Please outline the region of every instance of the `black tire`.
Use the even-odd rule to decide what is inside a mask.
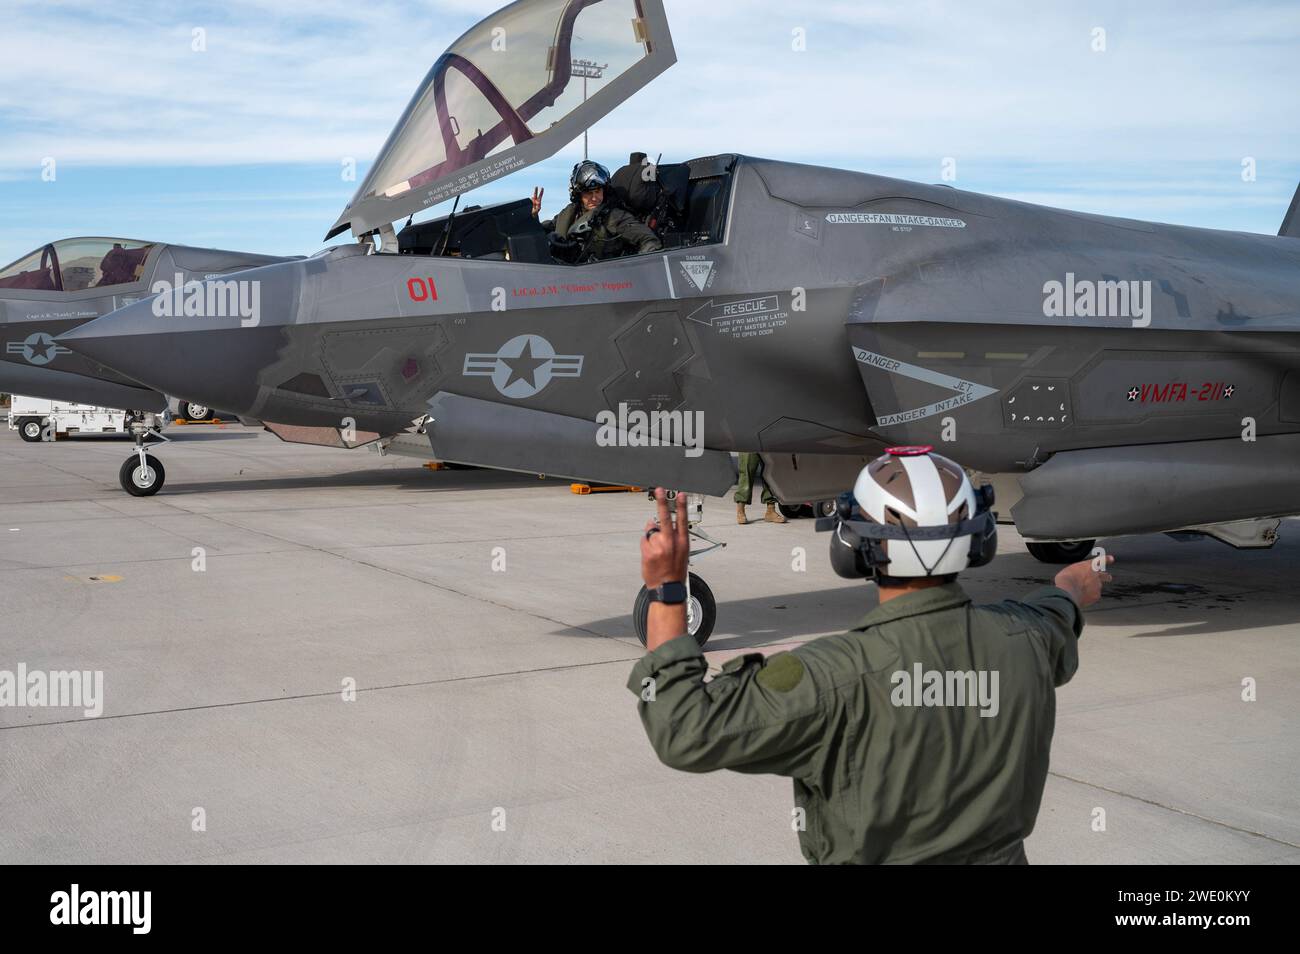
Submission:
[[[815,506],[815,512],[817,517],[830,517],[835,515],[838,502],[834,499],[819,501]]]
[[[213,418],[214,414],[213,410],[209,407],[200,404],[187,402],[181,402],[178,407],[179,412],[182,419],[192,422],[205,422],[209,421]]]
[[[137,454],[133,454],[123,462],[119,472],[119,481],[123,489],[133,496],[141,497],[154,495],[160,490],[165,482],[165,470],[160,461],[151,455],[145,454],[146,466],[149,471],[147,483],[137,481],[136,473],[140,466]]]
[[[1087,559],[1091,554],[1095,544],[1095,539],[1071,542],[1056,542],[1044,543],[1027,542],[1026,546],[1030,554],[1042,562],[1052,564],[1068,564]]]
[[[28,417],[19,420],[18,427],[19,432],[22,439],[27,442],[41,442],[43,437],[43,425],[40,418]]]
[[[778,504],[778,511],[788,520],[796,519],[803,516],[803,505],[794,505]]]
[[[706,644],[714,628],[717,614],[716,601],[710,589],[704,581],[694,573],[689,573],[690,593],[688,615],[688,630],[701,648]],[[643,646],[647,645],[647,636],[648,614],[650,602],[646,588],[642,586],[635,600],[633,611],[634,627],[638,638]]]

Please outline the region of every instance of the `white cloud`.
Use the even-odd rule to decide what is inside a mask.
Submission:
[[[921,156],[1134,161],[1300,154],[1297,94],[1300,84],[1300,9],[1293,4],[1120,3],[1046,9],[1010,2],[885,3],[668,0],[679,64],[598,127],[597,139],[682,156],[734,151],[815,161]],[[85,162],[214,164],[371,158],[437,54],[497,2],[293,2],[269,8],[244,0],[219,5],[148,2],[129,7],[43,0],[21,3],[7,14],[0,55],[0,166],[28,168],[45,156]],[[1091,51],[1091,30],[1107,29],[1107,52]],[[207,52],[191,51],[191,30],[206,29]],[[790,49],[794,28],[807,30],[807,52]]]

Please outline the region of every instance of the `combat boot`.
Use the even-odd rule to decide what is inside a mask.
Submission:
[[[778,524],[784,524],[788,521],[777,509],[775,503],[768,503],[765,515],[763,519],[766,522]]]
[[[737,512],[736,517],[738,525],[746,525],[748,522],[746,511],[746,505],[738,503],[737,505]]]

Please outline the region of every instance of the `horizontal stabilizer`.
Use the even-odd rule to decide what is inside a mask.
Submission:
[[[725,494],[736,482],[736,468],[730,453],[705,449],[701,455],[688,458],[682,446],[601,446],[597,440],[599,425],[593,421],[439,392],[428,404],[433,421],[425,426],[437,460],[593,482],[667,488],[717,496]]]

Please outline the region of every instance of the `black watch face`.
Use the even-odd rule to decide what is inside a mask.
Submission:
[[[659,597],[660,601],[668,604],[676,604],[685,603],[687,596],[687,592],[685,584],[681,582],[669,582],[661,585],[659,589]]]

